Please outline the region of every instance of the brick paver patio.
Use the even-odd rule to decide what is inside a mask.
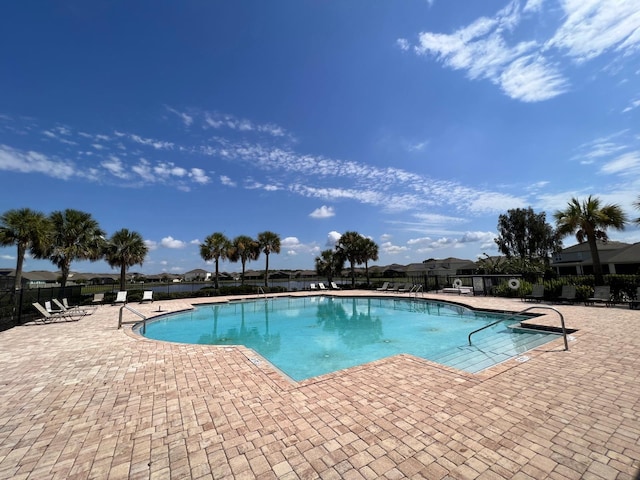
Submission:
[[[406,355],[399,356],[298,383],[290,382],[265,362],[255,362],[256,354],[246,348],[172,344],[141,339],[130,332],[130,326],[117,330],[118,306],[103,306],[94,314],[76,322],[16,327],[0,334],[0,479],[184,479],[239,478],[276,479],[321,478],[330,479],[393,478],[460,479],[635,479],[640,467],[640,311],[617,307],[556,306],[564,314],[568,327],[578,329],[564,352],[561,338],[527,354],[529,361],[510,361],[473,376]],[[464,298],[424,295],[493,309],[520,310],[524,304],[517,300],[477,297]],[[131,306],[147,314],[190,308],[191,302],[178,300]],[[124,318],[132,322],[136,317],[127,311]]]

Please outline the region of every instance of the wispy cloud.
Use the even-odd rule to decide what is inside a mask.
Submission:
[[[512,42],[513,32],[520,26],[524,19],[531,20],[540,15],[546,3],[542,0],[529,0],[523,5],[521,0],[514,0],[492,17],[482,17],[450,34],[427,32],[420,33],[413,51],[422,56],[433,56],[449,68],[465,71],[471,80],[485,79],[495,83],[509,97],[526,102],[536,102],[551,99],[570,90],[570,83],[565,72],[567,62],[563,61],[563,57],[567,57],[577,63],[585,62],[608,52],[627,55],[640,49],[640,13],[635,2],[614,0],[568,0],[560,3],[563,10],[560,25],[550,37]],[[403,51],[410,49],[410,42],[405,39],[399,39],[397,43]]]
[[[38,173],[65,180],[77,175],[74,165],[70,162],[49,157],[41,153],[33,151],[22,151],[11,147],[7,145],[0,144],[0,170],[12,171],[23,173]]]

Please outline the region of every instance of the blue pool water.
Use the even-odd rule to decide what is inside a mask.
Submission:
[[[307,297],[288,297],[200,306],[193,310],[164,317],[147,323],[145,336],[153,339],[183,343],[221,345],[244,345],[253,349],[294,380],[301,380],[402,353],[409,354],[472,372],[477,371],[514,356],[557,337],[548,333],[527,333],[506,327],[520,319],[506,320],[473,336],[474,346],[468,347],[467,337],[470,332],[506,315],[497,313],[475,311],[453,304],[409,299],[311,296]]]

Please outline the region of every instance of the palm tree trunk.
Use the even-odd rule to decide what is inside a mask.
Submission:
[[[589,236],[588,239],[593,266],[593,270],[595,279],[595,285],[603,285],[604,283],[603,277],[602,268],[601,264],[595,236]]]
[[[120,290],[125,292],[126,288],[126,266],[124,263],[121,265],[120,284]]]
[[[218,289],[219,287],[219,260],[217,257],[215,260],[215,288]]]
[[[14,283],[14,291],[21,289],[22,277],[23,265],[24,259],[26,252],[26,247],[22,243],[18,242],[17,247],[17,254],[16,269]]]
[[[265,288],[268,287],[268,282],[269,264],[269,254],[265,254],[266,258],[265,273],[265,279],[264,284]]]
[[[351,274],[352,284],[352,288],[355,288],[355,272],[354,263],[352,260],[350,263]]]

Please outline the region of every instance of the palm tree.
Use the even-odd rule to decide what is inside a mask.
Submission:
[[[120,278],[120,291],[126,290],[126,272],[129,267],[137,264],[142,265],[148,252],[148,248],[144,242],[142,236],[138,233],[124,228],[114,233],[107,242],[104,253],[107,262],[112,268],[117,267],[121,267]]]
[[[71,262],[75,260],[84,260],[97,261],[103,257],[105,232],[99,226],[98,222],[88,213],[72,209],[67,209],[63,211],[55,211],[50,216],[53,232],[49,251],[47,256],[61,271],[61,287],[65,288],[70,270]]]
[[[36,258],[45,258],[44,254],[49,237],[51,226],[47,217],[43,213],[26,208],[6,211],[0,218],[0,246],[5,247],[15,245],[17,248],[16,267],[14,283],[14,290],[20,290],[21,284],[24,258],[28,250]]]
[[[640,210],[640,195],[637,200],[633,203],[633,207],[637,210]],[[634,219],[633,222],[638,225],[640,225],[640,217]]]
[[[578,198],[572,198],[565,210],[558,211],[554,214],[558,233],[561,238],[575,233],[578,243],[588,242],[590,249],[596,285],[603,285],[602,268],[597,247],[597,240],[608,241],[607,228],[612,228],[623,231],[627,218],[620,206],[614,204],[602,205],[600,199],[590,196],[580,204]]]
[[[336,245],[336,250],[341,257],[349,261],[351,274],[352,288],[355,288],[355,265],[358,264],[363,263],[362,242],[364,237],[358,233],[353,231],[348,231],[341,236]]]
[[[329,284],[333,281],[333,277],[340,274],[344,266],[344,259],[334,250],[329,249],[321,252],[320,256],[315,258],[315,266],[318,276],[326,277]]]
[[[257,241],[250,237],[245,235],[239,235],[232,242],[228,254],[228,259],[233,262],[241,261],[242,267],[241,285],[244,285],[245,270],[246,262],[249,261],[253,261],[258,259],[260,254],[260,247]]]
[[[367,285],[370,285],[370,280],[369,275],[368,264],[369,260],[376,261],[378,260],[378,245],[374,241],[369,238],[363,237],[361,246],[362,252],[362,259],[365,265],[365,270],[367,282]]]
[[[214,260],[215,264],[215,289],[219,288],[219,259],[226,259],[230,247],[230,243],[226,236],[218,231],[205,238],[204,243],[200,245],[200,253],[202,258],[206,261]]]
[[[258,241],[259,247],[264,254],[266,258],[265,271],[265,277],[264,286],[267,287],[268,286],[269,264],[269,256],[271,252],[278,254],[280,253],[280,238],[278,234],[268,231],[266,231],[258,234]]]

